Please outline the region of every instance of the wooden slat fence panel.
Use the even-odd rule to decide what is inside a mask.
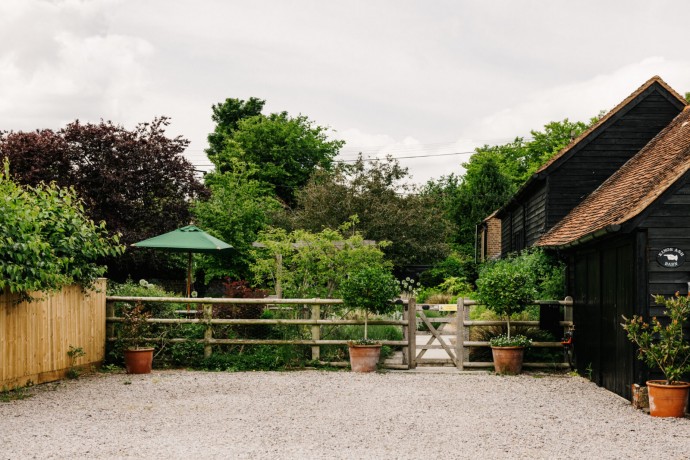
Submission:
[[[40,383],[59,379],[63,377],[70,364],[67,354],[70,346],[83,348],[86,355],[76,361],[76,365],[81,366],[99,363],[105,358],[105,279],[98,279],[95,291],[84,294],[79,286],[68,286],[59,292],[44,296],[40,301],[16,303],[17,296],[6,293],[0,294],[0,388],[26,385],[27,382]],[[35,297],[42,296],[34,292]]]

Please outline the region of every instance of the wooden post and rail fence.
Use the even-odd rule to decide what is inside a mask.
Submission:
[[[131,304],[138,302],[158,303],[202,304],[202,318],[148,318],[148,323],[173,325],[188,324],[205,324],[204,337],[199,339],[173,337],[169,338],[143,338],[143,342],[158,342],[172,343],[195,342],[204,344],[204,357],[212,356],[214,346],[225,345],[287,345],[310,346],[312,359],[317,361],[321,359],[320,347],[324,345],[347,345],[348,340],[325,340],[321,338],[321,327],[326,326],[364,325],[363,319],[321,319],[321,306],[339,305],[344,302],[340,299],[289,299],[267,298],[262,299],[222,298],[134,297],[107,296],[106,304],[107,341],[116,341],[115,325],[124,319],[115,316],[115,302],[123,302]],[[469,360],[469,348],[474,347],[489,347],[488,342],[470,340],[469,329],[473,327],[504,325],[506,321],[481,321],[469,319],[470,306],[479,305],[476,301],[460,298],[456,304],[432,305],[417,305],[414,299],[404,302],[402,319],[376,319],[367,321],[369,325],[386,325],[402,327],[403,340],[381,340],[381,344],[402,348],[402,364],[383,363],[384,367],[398,369],[412,369],[420,365],[455,365],[458,369],[491,367],[493,362],[474,362]],[[214,338],[213,329],[215,325],[284,325],[309,326],[311,339],[286,339]],[[309,319],[271,319],[213,318],[213,305],[228,305],[296,306],[308,306],[312,312]],[[559,305],[565,307],[565,319],[559,323],[564,328],[572,327],[572,298],[561,301],[535,301],[535,305]],[[567,368],[569,364],[561,362],[546,363],[524,363],[525,368]],[[426,344],[418,345],[418,319],[431,333]],[[448,358],[440,359],[423,358],[426,350],[443,349]],[[428,317],[424,313],[429,310],[456,312],[456,316]],[[533,342],[532,347],[563,348],[560,342]],[[456,327],[454,339],[443,333],[443,327],[453,321]],[[538,326],[540,321],[511,321],[511,325],[522,326]],[[330,362],[331,365],[344,366],[345,362]],[[438,328],[433,324],[442,324]]]

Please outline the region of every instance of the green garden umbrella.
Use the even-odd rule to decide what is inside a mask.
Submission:
[[[132,244],[133,247],[142,248],[147,248],[170,252],[184,252],[189,254],[188,262],[187,285],[187,297],[190,297],[191,293],[192,257],[192,253],[223,254],[232,249],[232,246],[212,236],[195,226],[189,225],[164,234],[160,235]]]

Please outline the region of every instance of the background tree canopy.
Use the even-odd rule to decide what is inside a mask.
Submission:
[[[296,191],[307,183],[312,173],[318,168],[330,170],[335,157],[344,143],[340,140],[329,140],[328,135],[328,128],[317,125],[302,114],[292,118],[287,112],[273,113],[266,116],[260,113],[265,101],[253,98],[246,101],[228,98],[224,103],[213,105],[213,120],[217,123],[214,132],[209,135],[209,148],[207,152],[209,158],[215,166],[215,173],[224,173],[232,170],[238,163],[254,165],[252,177],[271,186],[277,197],[288,206],[294,205]]]
[[[8,158],[11,162],[15,180],[23,184],[35,185],[52,181],[63,187],[73,186],[84,203],[85,212],[94,221],[106,221],[109,231],[122,233],[121,241],[126,245],[188,224],[191,217],[190,201],[206,194],[205,188],[195,177],[194,167],[182,155],[189,142],[181,137],[167,138],[164,129],[170,123],[166,117],[140,124],[131,131],[110,122],[101,121],[97,124],[73,122],[58,131],[44,130],[32,132],[2,133],[0,137],[0,157]],[[166,255],[160,252],[127,250],[125,256],[107,259],[109,278],[122,279],[128,275],[143,277],[152,275],[165,266]]]
[[[333,172],[318,171],[304,188],[298,192],[296,209],[287,216],[285,226],[295,229],[300,228],[316,232],[326,228],[337,228],[353,216],[358,216],[355,227],[365,238],[380,241],[390,241],[391,245],[385,249],[388,258],[398,267],[406,265],[429,264],[445,257],[448,252],[447,239],[451,226],[443,217],[441,210],[432,196],[418,194],[415,188],[405,181],[409,178],[407,169],[401,167],[397,161],[390,158],[383,160],[367,162],[360,156],[354,164],[339,164]]]
[[[461,177],[452,174],[426,184],[422,192],[432,197],[442,205],[446,218],[455,223],[457,227],[450,241],[462,254],[474,255],[475,245],[475,228],[485,218],[504,205],[507,201],[529,178],[539,167],[597,121],[600,117],[594,117],[587,123],[566,120],[545,124],[543,131],[531,131],[532,140],[527,141],[523,138],[517,138],[513,141],[502,145],[480,147],[463,166],[467,172]]]

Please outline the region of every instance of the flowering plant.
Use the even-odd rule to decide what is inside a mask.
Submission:
[[[532,344],[532,340],[523,335],[519,335],[509,336],[504,334],[491,338],[489,342],[491,347],[527,347]]]
[[[401,297],[406,299],[415,298],[418,296],[421,285],[419,282],[407,276],[404,280],[396,280],[399,286],[401,293]]]
[[[629,339],[638,346],[639,350],[638,358],[651,367],[657,366],[665,377],[667,386],[680,380],[683,374],[690,372],[690,343],[683,337],[683,324],[690,313],[690,295],[682,296],[676,291],[675,296],[668,298],[660,295],[654,296],[655,303],[666,307],[664,314],[668,316],[668,321],[661,321],[654,316],[648,324],[643,318],[636,315],[631,319],[623,318],[625,322],[621,324],[626,331]]]

